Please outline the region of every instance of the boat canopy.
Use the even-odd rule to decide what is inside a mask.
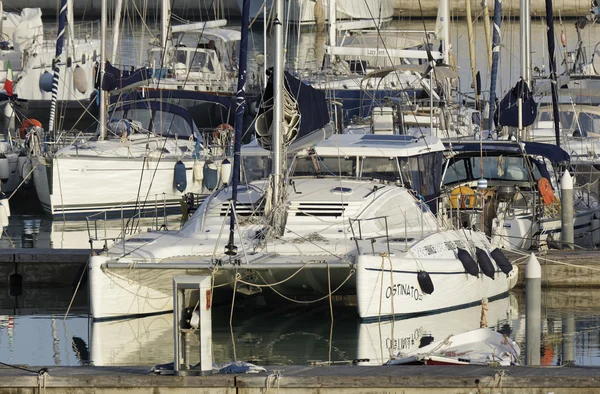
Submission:
[[[483,152],[483,154],[488,156],[511,155],[527,155],[544,157],[554,164],[562,164],[570,162],[570,157],[568,153],[556,145],[536,142],[527,142],[499,141],[490,141],[459,143],[445,142],[446,148],[457,154],[472,152],[476,153]]]

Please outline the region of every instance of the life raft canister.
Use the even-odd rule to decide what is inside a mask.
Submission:
[[[538,188],[540,192],[540,194],[544,203],[544,205],[548,206],[552,204],[554,202],[555,198],[551,185],[547,178],[543,177],[538,180]]]

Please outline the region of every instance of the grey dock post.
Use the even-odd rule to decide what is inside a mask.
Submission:
[[[541,326],[541,267],[535,255],[532,253],[526,265],[526,270],[525,274],[526,282],[526,347],[527,351],[526,356],[526,366],[540,366]]]
[[[179,276],[173,277],[173,304],[174,326],[174,375],[212,375],[212,326],[211,275],[199,275],[197,276]],[[199,332],[200,350],[200,363],[199,368],[189,369],[189,337],[197,328]],[[185,290],[197,291],[199,296],[198,301],[189,321],[185,321],[182,315],[187,304]]]
[[[569,314],[562,318],[562,365],[570,364],[575,361],[574,337],[575,333],[575,320],[573,314]]]
[[[568,170],[565,171],[561,179],[561,218],[562,224],[561,233],[562,249],[567,249],[565,248],[573,249],[574,243],[574,220],[573,193],[573,181]]]

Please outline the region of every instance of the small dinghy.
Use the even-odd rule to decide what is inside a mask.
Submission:
[[[498,365],[502,366],[519,365],[520,349],[516,342],[504,335],[488,328],[480,328],[460,334],[448,336],[445,340],[432,343],[424,347],[405,353],[400,353],[394,358],[388,361],[385,365]]]

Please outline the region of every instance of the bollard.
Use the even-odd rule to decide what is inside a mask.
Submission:
[[[212,375],[212,331],[211,302],[211,278],[209,274],[201,276],[179,276],[173,277],[173,304],[174,326],[174,375]],[[200,332],[200,364],[193,369],[189,369],[189,338],[196,329]],[[190,300],[186,300],[186,290],[190,290],[198,294],[197,301],[191,303],[195,305],[190,316],[185,316],[184,312]]]
[[[566,365],[571,364],[575,361],[575,345],[574,341],[575,331],[575,322],[574,317],[571,313],[562,319],[562,365]]]
[[[532,253],[526,265],[526,270],[525,274],[526,282],[526,347],[527,351],[526,360],[526,365],[531,366],[540,366],[541,326],[541,267],[535,255]]]
[[[573,181],[568,170],[565,171],[561,179],[561,214],[562,226],[561,233],[562,249],[568,248],[573,250],[574,242],[574,223],[573,190]]]

